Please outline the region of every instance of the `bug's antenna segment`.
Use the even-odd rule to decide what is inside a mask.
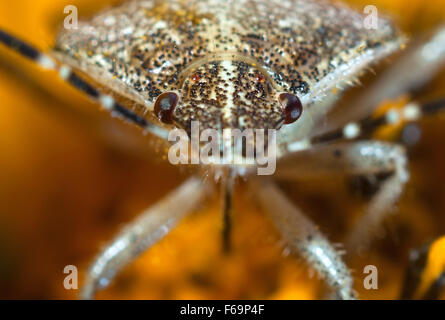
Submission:
[[[312,144],[331,142],[335,140],[342,139],[350,140],[358,138],[360,136],[372,134],[375,131],[381,127],[387,125],[396,125],[405,122],[410,122],[419,120],[423,116],[428,116],[439,112],[445,110],[445,99],[440,99],[438,100],[429,102],[421,105],[417,103],[413,102],[406,104],[401,110],[395,109],[391,109],[381,116],[375,117],[368,117],[358,122],[352,122],[341,128],[312,138],[311,140]]]
[[[53,59],[27,43],[0,29],[0,42],[14,51],[27,58],[35,62],[41,67],[45,69],[58,71],[60,78],[72,86],[83,92],[95,101],[99,102],[103,108],[137,125],[162,139],[167,140],[168,132],[165,130],[148,122],[142,117],[118,103],[117,103],[113,97],[101,93],[93,86],[83,79],[67,65],[63,65],[59,66]]]
[[[27,58],[35,61],[38,62],[39,58],[42,54],[36,49],[25,42],[19,39],[0,29],[0,42],[23,56]]]
[[[406,104],[401,110],[395,109],[388,110],[385,114],[375,117],[367,117],[360,121],[347,123],[344,127],[327,132],[313,137],[307,140],[294,142],[287,145],[288,152],[294,152],[309,148],[309,147],[327,143],[332,143],[344,140],[354,140],[360,137],[371,134],[380,128],[386,125],[395,125],[407,122],[417,121],[423,116],[429,116],[445,110],[445,99],[440,99],[422,104],[420,104],[413,102]]]

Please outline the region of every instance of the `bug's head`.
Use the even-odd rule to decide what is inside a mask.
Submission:
[[[267,73],[256,65],[238,60],[222,59],[222,60],[203,62],[188,68],[183,77],[180,89],[176,91],[166,92],[159,96],[155,105],[155,114],[162,122],[174,125],[185,130],[190,134],[192,121],[199,122],[199,130],[210,129],[215,129],[220,131],[226,128],[243,130],[248,129],[278,129],[284,124],[294,123],[301,116],[303,109],[300,101],[297,96],[279,91],[275,89]]]

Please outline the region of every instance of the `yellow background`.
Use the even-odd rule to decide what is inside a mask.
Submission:
[[[63,289],[63,267],[70,264],[78,266],[81,280],[88,264],[99,249],[120,227],[181,182],[188,173],[171,166],[151,154],[147,139],[141,137],[137,129],[110,118],[80,94],[63,83],[52,72],[43,72],[25,60],[0,47],[0,298],[76,298],[76,292]],[[197,298],[249,298],[306,299],[314,298],[322,291],[322,283],[310,274],[302,262],[283,255],[278,236],[267,219],[249,199],[242,187],[235,200],[234,227],[234,252],[228,257],[221,255],[220,244],[221,221],[217,196],[210,203],[188,218],[169,236],[124,271],[110,289],[100,294],[100,298]],[[385,226],[383,237],[375,242],[369,252],[350,261],[356,280],[356,288],[363,298],[397,299],[408,255],[408,249],[422,244],[445,232],[445,189],[443,184],[445,180],[443,143],[445,132],[443,120],[438,118],[421,121],[422,141],[410,151],[412,178],[401,200],[397,213]],[[81,17],[90,15],[111,1],[71,0],[26,0],[12,1],[0,0],[0,28],[7,30],[43,49],[49,48],[64,17],[63,8],[69,4],[77,5]],[[308,187],[284,185],[290,195],[306,199],[308,213],[331,239],[340,239],[343,225],[357,212],[361,202],[349,194],[332,194],[327,183]],[[408,0],[349,0],[359,9],[371,3],[393,18],[402,29],[414,36],[445,21],[445,2],[441,0],[428,1]],[[379,291],[362,290],[363,266],[374,263],[379,269]],[[443,71],[424,92],[423,97],[445,97],[445,76]],[[329,209],[314,205],[321,200]]]

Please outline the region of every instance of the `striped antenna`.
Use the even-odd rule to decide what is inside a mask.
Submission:
[[[14,51],[38,64],[41,68],[48,70],[53,70],[58,72],[61,79],[75,88],[81,91],[95,101],[101,104],[103,108],[122,117],[128,121],[137,125],[149,132],[167,141],[168,133],[165,129],[148,122],[142,117],[127,108],[116,102],[113,97],[101,93],[92,85],[83,79],[67,65],[58,65],[55,60],[29,44],[0,29],[0,42]]]
[[[290,152],[294,152],[310,148],[311,146],[328,143],[332,143],[344,140],[354,140],[363,136],[371,134],[383,126],[388,125],[396,125],[405,122],[417,121],[423,116],[433,115],[441,111],[445,110],[445,99],[440,99],[438,100],[429,102],[422,105],[412,102],[405,105],[401,110],[395,109],[390,109],[384,114],[377,117],[367,117],[360,121],[347,123],[344,127],[318,135],[306,140],[298,141],[288,144],[286,149]]]

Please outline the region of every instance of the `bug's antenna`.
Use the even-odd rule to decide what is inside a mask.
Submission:
[[[102,106],[104,108],[143,128],[144,129],[163,139],[167,140],[168,132],[161,128],[148,122],[142,117],[118,103],[111,96],[102,94],[93,86],[83,79],[67,65],[63,65],[59,66],[54,59],[43,53],[29,44],[0,29],[0,42],[14,51],[27,58],[35,62],[41,67],[45,69],[58,71],[60,78],[72,86],[83,92],[95,101],[99,102]]]
[[[367,117],[360,121],[347,123],[344,127],[334,130],[313,137],[309,140],[299,141],[287,145],[287,149],[292,152],[315,145],[335,142],[341,140],[353,140],[362,136],[371,134],[383,126],[388,125],[396,125],[405,122],[410,122],[419,120],[423,116],[429,116],[445,110],[445,99],[439,99],[437,100],[422,104],[414,103],[414,102],[406,104],[401,110],[395,109],[388,110],[385,114],[375,117]]]
[[[386,125],[396,125],[401,123],[417,121],[423,116],[430,116],[445,110],[445,99],[439,99],[422,104],[420,104],[413,102],[406,104],[401,110],[395,109],[391,109],[382,115],[375,117],[370,116],[356,122],[351,122],[340,128],[318,135],[311,137],[313,138],[293,142],[286,145],[288,152],[294,152],[306,149],[312,146],[328,143],[332,143],[343,140],[354,140],[360,137],[372,134],[373,132]]]
[[[43,56],[42,55],[39,51],[25,42],[7,33],[0,29],[0,42],[7,46],[8,47],[19,53],[23,56],[34,61],[39,62],[39,57]]]

